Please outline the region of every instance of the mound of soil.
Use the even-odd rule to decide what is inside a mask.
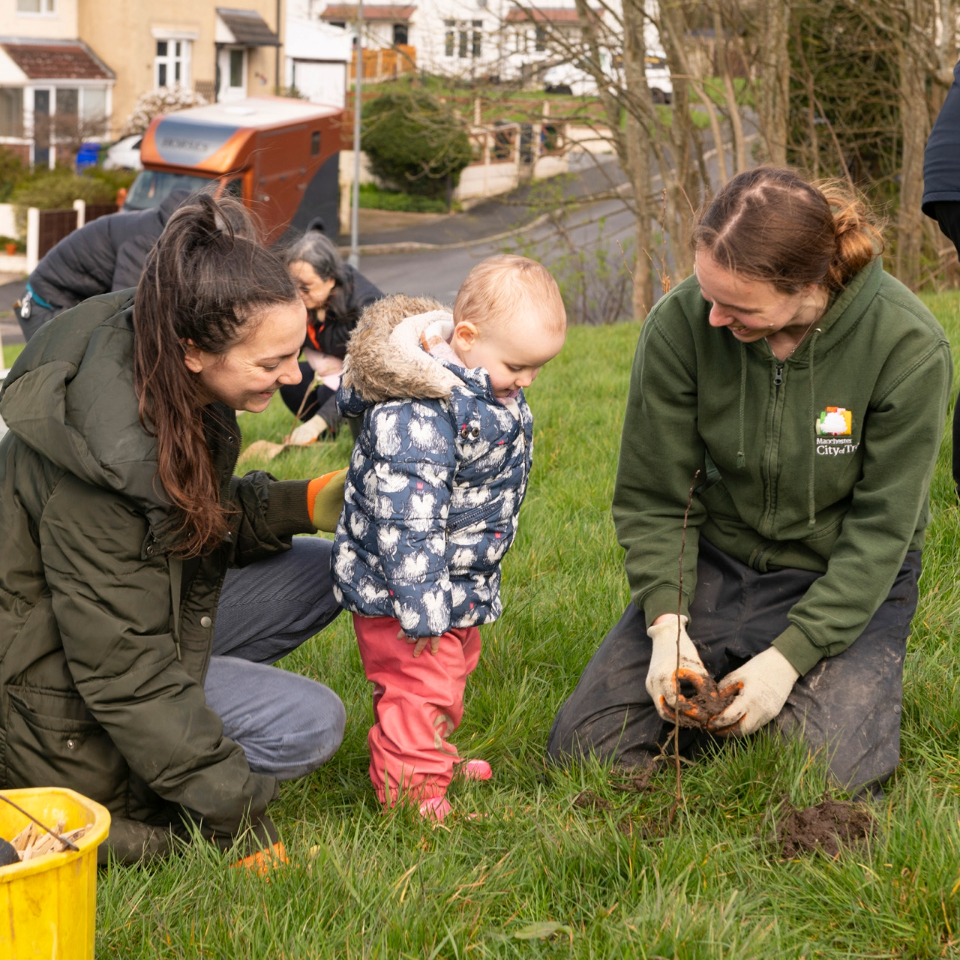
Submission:
[[[693,710],[696,716],[689,716],[680,711],[679,718],[680,726],[706,731],[709,720],[723,712],[735,698],[740,689],[737,685],[722,697],[717,684],[712,678],[706,677],[698,690],[691,685],[684,682],[677,700],[679,711]]]
[[[790,860],[805,852],[820,851],[831,857],[837,857],[842,846],[850,846],[870,836],[875,831],[876,821],[869,809],[862,804],[837,801],[827,799],[816,805],[799,810],[788,805],[778,824],[778,840],[783,856]]]

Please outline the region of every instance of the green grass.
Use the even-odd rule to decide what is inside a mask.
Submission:
[[[447,205],[445,200],[409,194],[399,191],[382,189],[375,184],[361,184],[359,190],[359,207],[364,208],[403,212],[426,213],[447,213]]]
[[[346,616],[283,663],[331,686],[345,701],[349,721],[343,746],[331,763],[310,777],[283,785],[274,813],[293,862],[269,881],[230,869],[228,861],[201,843],[165,864],[100,874],[97,949],[98,958],[398,958],[557,957],[598,958],[919,958],[960,956],[960,669],[957,664],[960,593],[956,574],[960,527],[945,444],[932,489],[936,516],[928,541],[919,609],[907,659],[902,764],[877,811],[881,829],[867,847],[845,851],[835,862],[818,855],[784,863],[770,840],[772,818],[785,797],[798,804],[813,802],[827,789],[823,770],[794,747],[785,748],[762,735],[684,770],[685,803],[672,829],[660,839],[644,839],[644,825],[656,823],[670,805],[671,775],[667,770],[654,777],[654,790],[640,795],[613,790],[606,770],[595,765],[548,772],[542,759],[552,718],[628,597],[609,509],[627,381],[638,325],[572,329],[564,352],[546,368],[528,394],[536,417],[536,464],[516,544],[504,564],[504,616],[483,631],[484,655],[467,688],[465,721],[454,738],[464,754],[489,758],[496,774],[489,784],[454,784],[450,798],[459,809],[484,815],[431,828],[402,812],[385,815],[379,811],[366,773],[370,694]],[[269,463],[277,477],[308,477],[347,463],[351,444],[343,438]],[[277,439],[291,428],[291,417],[276,402],[264,415],[240,417],[246,440]],[[927,299],[953,337],[960,335],[960,295],[941,295]],[[587,787],[610,802],[612,810],[579,809],[573,799]],[[534,923],[560,925],[553,939],[525,939]]]

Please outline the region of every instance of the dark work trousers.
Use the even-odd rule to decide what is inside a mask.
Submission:
[[[296,384],[285,384],[280,387],[280,395],[287,406],[303,423],[319,413],[334,433],[342,421],[336,406],[336,391],[324,385],[313,386],[314,372],[309,363],[303,361],[298,364],[303,378]]]
[[[835,780],[854,793],[866,788],[877,797],[899,762],[903,666],[909,627],[917,605],[921,552],[909,552],[889,594],[859,638],[840,654],[824,659],[798,680],[775,722],[786,736],[800,736],[811,751],[824,751]],[[632,602],[587,666],[577,686],[556,717],[548,740],[547,756],[556,762],[591,754],[628,766],[640,765],[662,748],[674,729],[659,716],[644,686],[652,652],[643,615]],[[786,616],[820,574],[795,568],[759,573],[700,538],[697,584],[687,629],[707,670],[717,681],[765,649],[790,624]],[[680,750],[690,757],[721,738],[689,729],[680,729]]]
[[[938,223],[942,233],[952,241],[960,257],[960,201],[939,201],[925,206],[925,212],[929,207],[929,212]],[[953,452],[952,471],[958,497],[960,499],[960,402],[954,410],[953,429]]]

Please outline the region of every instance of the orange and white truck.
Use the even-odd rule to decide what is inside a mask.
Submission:
[[[124,210],[140,210],[158,206],[171,191],[185,188],[193,191],[214,185],[215,195],[236,195],[259,218],[267,242],[276,242],[317,225],[336,242],[339,225],[339,157],[343,109],[282,97],[253,97],[247,99],[192,108],[155,118],[142,139],[140,155],[143,168],[127,193]]]

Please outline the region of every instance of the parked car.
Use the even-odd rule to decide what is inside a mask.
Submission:
[[[121,139],[107,150],[103,165],[104,169],[129,169],[138,170],[142,169],[142,163],[140,157],[140,149],[144,134],[137,134]]]
[[[557,64],[546,71],[543,76],[543,80],[545,92],[581,96],[595,96],[598,90],[595,78],[582,61]],[[656,54],[648,54],[646,58],[646,76],[654,103],[668,104],[672,101],[673,87],[669,70],[664,57]],[[603,66],[604,73],[619,83],[622,75],[616,57],[612,70],[606,62]]]
[[[318,225],[335,241],[339,228],[339,162],[343,109],[289,98],[253,97],[244,100],[193,107],[154,119],[144,136],[141,151],[143,169],[129,189],[123,210],[140,210],[159,205],[173,190],[211,188],[215,195],[233,194],[257,214],[269,241],[275,241],[288,231],[302,232]]]

